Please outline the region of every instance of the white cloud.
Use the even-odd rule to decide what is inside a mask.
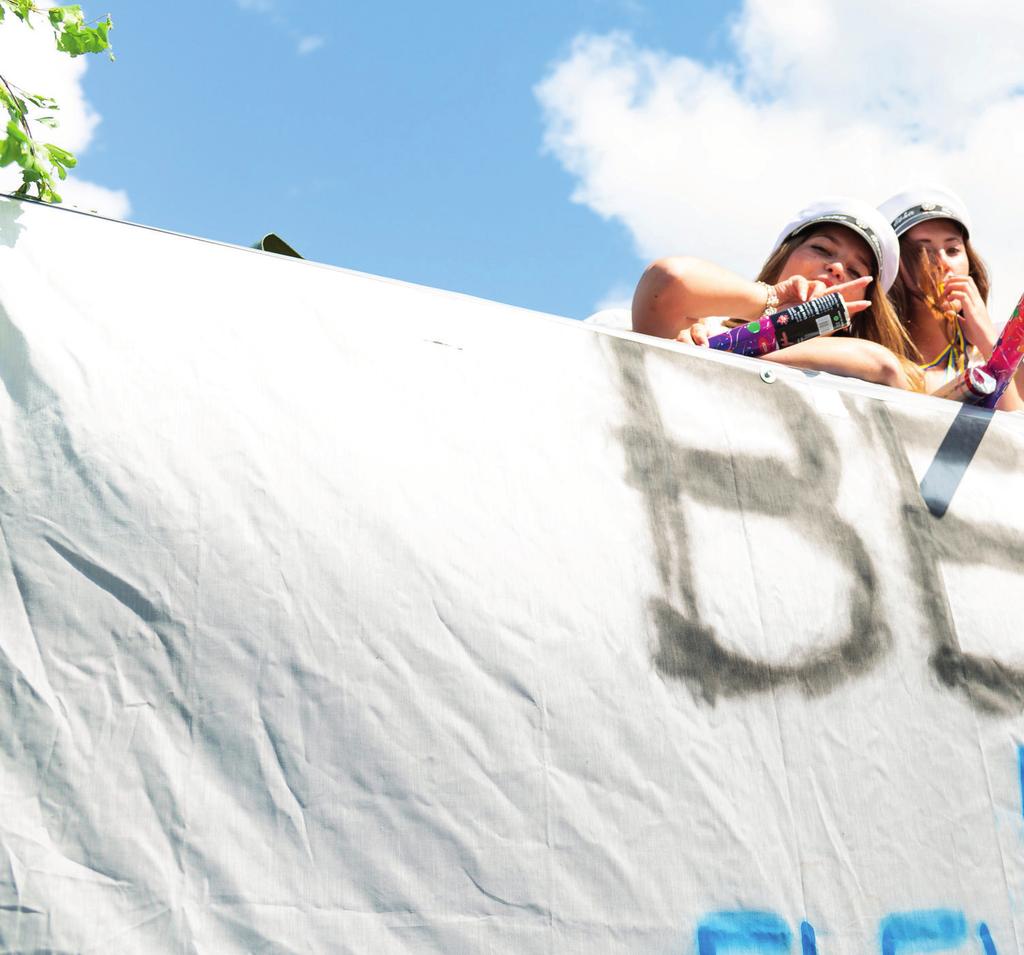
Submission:
[[[633,292],[633,286],[620,283],[616,283],[598,300],[594,307],[594,311],[624,309],[628,311],[631,307]]]
[[[321,36],[313,35],[309,36],[304,36],[299,39],[297,45],[297,51],[299,55],[307,55],[315,51],[323,46],[325,42],[325,38]]]
[[[301,33],[292,26],[290,21],[279,11],[275,0],[236,0],[236,4],[240,9],[266,15],[268,19],[279,31],[288,36],[294,41],[296,53],[300,56],[306,56],[321,48],[326,43],[326,38],[320,35],[306,34]]]
[[[1017,224],[1021,156],[1024,152],[1024,59],[1014,45],[1024,30],[1024,5],[994,0],[977,0],[968,7],[952,0],[933,0],[927,5],[862,0],[854,9],[840,0],[747,0],[733,27],[736,61],[713,65],[640,47],[627,35],[582,36],[535,90],[546,116],[545,145],[577,180],[572,199],[628,226],[641,259],[682,251],[704,256],[753,275],[788,215],[819,194],[848,193],[876,203],[916,181],[943,182],[960,192],[973,212],[976,243],[994,271],[993,318],[1000,323],[1024,287],[1024,232]],[[965,32],[986,42],[968,42]]]
[[[63,205],[117,219],[127,219],[131,212],[131,203],[125,190],[114,190],[74,177],[70,177],[58,186],[58,191],[62,197]]]
[[[44,94],[57,100],[60,110],[54,114],[60,125],[52,130],[36,125],[32,131],[36,137],[51,141],[74,152],[83,166],[82,155],[90,144],[100,117],[85,98],[81,82],[88,65],[86,56],[72,58],[56,50],[51,29],[44,21],[38,21],[35,29],[30,29],[9,14],[0,26],[0,62],[5,79],[30,93]],[[130,205],[126,192],[104,188],[83,179],[76,173],[57,187],[67,203],[117,218],[128,217]],[[0,191],[12,192],[20,183],[20,173],[12,166],[0,170]]]

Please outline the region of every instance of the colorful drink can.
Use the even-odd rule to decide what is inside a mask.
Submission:
[[[849,327],[851,319],[844,299],[837,293],[830,293],[726,331],[709,339],[707,344],[712,348],[750,356],[767,354],[795,344]]]

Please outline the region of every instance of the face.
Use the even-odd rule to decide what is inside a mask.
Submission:
[[[851,230],[841,226],[827,226],[813,231],[793,250],[781,269],[779,280],[799,275],[813,281],[822,281],[829,287],[867,275],[875,274],[874,257],[867,242]]]
[[[960,225],[949,219],[932,219],[916,225],[906,233],[905,238],[914,245],[923,246],[938,256],[939,263],[945,272],[951,272],[955,275],[968,276],[970,268],[964,239]]]

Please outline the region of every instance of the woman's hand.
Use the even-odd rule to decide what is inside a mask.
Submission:
[[[856,378],[901,389],[912,390],[912,385],[898,357],[886,347],[872,341],[842,337],[827,336],[808,340],[758,357],[764,360]],[[708,332],[703,321],[697,321],[678,333],[675,340],[693,345],[708,347]]]
[[[808,279],[797,274],[776,284],[774,290],[779,302],[779,309],[787,308],[830,293],[839,293],[843,298],[851,315],[865,310],[870,307],[870,301],[863,298],[866,288],[874,279],[869,275],[844,283],[829,287],[825,282]]]
[[[944,281],[943,304],[947,304],[957,315],[965,336],[970,343],[979,349],[986,361],[990,356],[996,340],[995,331],[985,303],[972,277],[949,274]]]
[[[675,339],[677,341],[701,347],[708,347],[708,335],[706,327],[702,321],[698,321],[688,327],[680,330]]]

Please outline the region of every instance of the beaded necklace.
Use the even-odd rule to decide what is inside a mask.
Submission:
[[[948,380],[965,371],[967,363],[967,344],[960,324],[957,320],[954,324],[954,332],[952,341],[930,362],[917,366],[923,371],[940,368],[944,368]]]

